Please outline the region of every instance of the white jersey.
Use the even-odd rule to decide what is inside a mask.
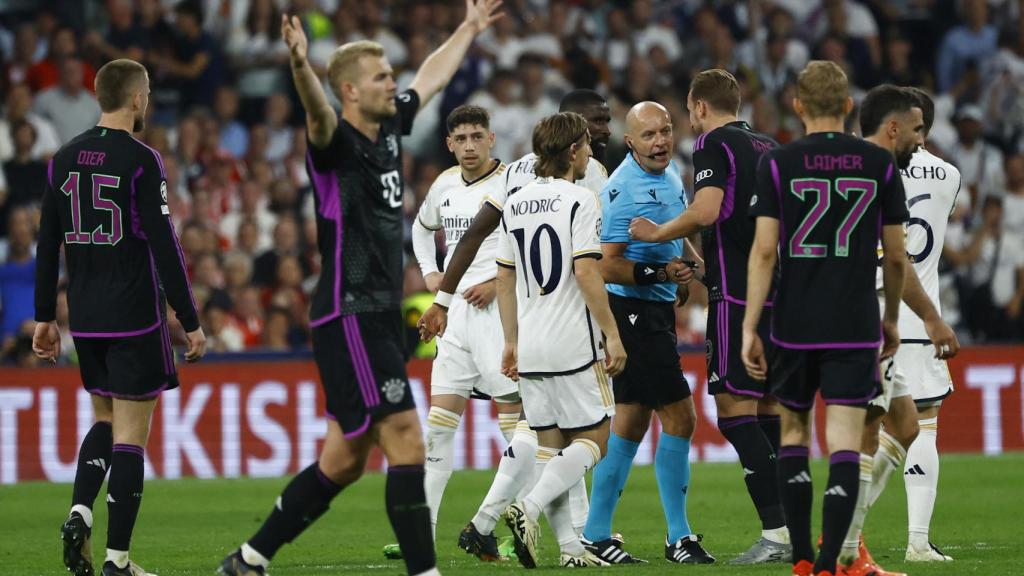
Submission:
[[[534,171],[537,157],[532,152],[528,154],[510,164],[505,172],[504,187],[486,198],[487,202],[500,211],[502,210],[508,196],[514,194],[536,178]],[[606,169],[599,161],[591,157],[588,162],[585,176],[574,183],[588,189],[599,195],[607,182],[608,176]]]
[[[518,335],[518,363],[520,375],[537,377],[576,373],[604,358],[600,330],[591,316],[573,272],[573,263],[577,258],[601,257],[600,231],[601,211],[596,193],[562,179],[536,178],[521,189],[508,201],[502,214],[497,260],[498,265],[516,269]]]
[[[936,309],[941,314],[939,295],[939,275],[938,270],[949,217],[954,208],[961,184],[961,174],[955,166],[920,148],[913,156],[909,167],[901,171],[910,218],[907,224],[906,241],[907,252],[923,287]],[[901,340],[927,341],[928,337],[922,320],[905,304],[901,302],[899,329]],[[879,268],[877,287],[882,290],[881,272]],[[881,305],[884,311],[884,296],[880,295]]]
[[[499,162],[491,171],[472,182],[467,183],[463,178],[461,168],[457,165],[443,172],[431,186],[418,214],[419,223],[429,230],[444,229],[446,249],[445,268],[447,268],[456,246],[472,222],[487,196],[495,193],[504,186],[505,165]],[[483,241],[473,261],[458,285],[457,292],[461,293],[471,287],[496,277],[495,257],[499,233],[495,230]]]

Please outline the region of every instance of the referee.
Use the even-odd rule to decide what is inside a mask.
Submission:
[[[716,561],[699,544],[700,538],[690,531],[685,508],[690,473],[688,455],[696,417],[690,389],[682,373],[676,348],[674,303],[678,295],[685,299],[687,283],[694,277],[691,268],[682,262],[683,240],[649,243],[629,240],[630,221],[639,215],[660,224],[676,217],[687,207],[679,169],[672,163],[674,135],[669,111],[656,102],[641,102],[627,113],[625,141],[630,153],[617,168],[602,191],[603,220],[601,265],[612,308],[630,363],[613,382],[616,405],[607,455],[594,470],[590,515],[582,538],[589,551],[607,562],[619,564],[644,562],[626,553],[611,535],[612,516],[638,447],[648,429],[653,411],[657,413],[662,425],[655,458],[655,471],[668,528],[664,557],[671,562],[704,564]]]

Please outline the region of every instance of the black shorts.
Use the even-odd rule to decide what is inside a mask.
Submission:
[[[713,395],[729,393],[762,399],[768,391],[768,382],[758,382],[749,376],[742,361],[742,329],[745,306],[723,300],[709,304],[706,333],[706,349],[708,384],[708,393]],[[769,339],[770,331],[771,308],[764,308],[758,327],[758,332],[766,349],[766,355],[770,358],[773,345]]]
[[[90,394],[127,400],[149,400],[157,397],[162,391],[179,387],[170,341],[169,332],[166,323],[162,323],[158,328],[142,334],[123,337],[73,337],[84,387]]]
[[[346,438],[353,438],[369,430],[372,423],[390,414],[415,408],[406,370],[407,356],[403,318],[399,310],[345,315],[313,329],[312,340],[314,355],[325,393],[327,417],[337,421]]]
[[[639,404],[651,408],[657,408],[685,399],[692,394],[681,369],[679,356],[676,347],[675,314],[673,302],[656,302],[608,294],[609,301],[627,356],[626,366],[623,373],[613,378],[614,397],[617,404]]]
[[[769,360],[768,379],[772,394],[785,406],[796,411],[807,411],[813,407],[816,393],[819,389],[826,404],[837,404],[866,407],[869,402],[881,393],[878,348],[801,350],[776,346]]]

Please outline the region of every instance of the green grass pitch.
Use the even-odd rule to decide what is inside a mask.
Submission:
[[[1024,453],[992,458],[972,456],[944,456],[938,503],[932,528],[933,540],[957,560],[944,566],[903,563],[906,520],[905,496],[902,479],[895,478],[868,518],[867,537],[874,556],[886,569],[906,571],[912,576],[949,575],[1024,575],[1022,479]],[[222,557],[257,529],[287,479],[241,480],[149,481],[133,541],[132,557],[148,570],[163,576],[212,574]],[[617,512],[615,529],[625,535],[629,551],[652,562],[648,565],[601,569],[608,572],[638,574],[789,575],[788,566],[732,567],[723,563],[744,550],[759,535],[759,525],[744,488],[739,464],[694,464],[688,507],[693,528],[705,536],[705,546],[720,560],[718,565],[695,567],[672,565],[663,560],[664,524],[652,467],[634,468]],[[383,507],[383,474],[371,474],[336,498],[330,511],[294,543],[283,548],[269,571],[274,576],[345,574],[403,575],[404,564],[383,559],[382,546],[394,540]],[[0,574],[9,576],[61,574],[59,528],[69,505],[71,487],[66,485],[32,483],[0,488]],[[460,529],[471,517],[491,482],[491,471],[455,472],[447,490],[438,528],[439,567],[443,574],[509,574],[523,570],[516,561],[483,565],[454,546]],[[556,570],[558,550],[542,520],[541,570]],[[100,495],[97,508],[94,555],[102,559],[107,510]],[[818,511],[826,472],[825,463],[818,461],[813,467]],[[505,526],[499,526],[499,535],[508,534]]]

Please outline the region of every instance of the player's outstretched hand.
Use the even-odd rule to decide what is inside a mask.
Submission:
[[[766,380],[767,372],[767,363],[764,351],[763,342],[757,333],[753,331],[744,330],[742,337],[742,360],[747,371],[750,376],[757,381],[762,382]]]
[[[506,343],[502,355],[501,373],[513,381],[519,381],[518,367],[517,346],[518,345]]]
[[[655,241],[655,233],[657,229],[657,224],[650,220],[644,217],[635,217],[630,223],[629,230],[629,234],[632,239],[641,241],[650,242]]]
[[[666,264],[666,273],[670,281],[678,285],[688,285],[695,277],[695,271],[689,264],[678,257],[673,257],[671,261]]]
[[[206,348],[206,337],[201,327],[194,331],[186,333],[186,337],[188,344],[188,348],[185,355],[186,362],[195,362],[202,358],[205,354]]]
[[[609,376],[615,377],[622,373],[626,365],[627,359],[627,355],[623,345],[619,337],[606,337],[606,371]]]
[[[443,273],[439,272],[430,272],[423,278],[427,289],[429,292],[436,294],[440,287],[443,280]]]
[[[55,322],[40,322],[36,324],[32,342],[33,350],[36,356],[49,362],[55,364],[60,354],[60,350],[61,342],[59,330]]]
[[[926,333],[936,349],[935,358],[942,359],[947,359],[956,356],[960,349],[960,345],[957,336],[950,326],[940,319],[933,322],[925,322]]]
[[[308,46],[308,41],[302,26],[301,19],[297,16],[290,16],[282,14],[281,35],[289,49],[293,65],[306,61]]]
[[[462,296],[469,304],[479,309],[485,308],[495,299],[496,293],[496,280],[493,279],[473,286],[463,292]]]
[[[477,35],[487,29],[492,23],[504,16],[504,12],[496,12],[498,8],[502,5],[502,0],[466,0],[466,11],[465,22],[471,26]]]
[[[899,347],[900,341],[897,322],[885,320],[883,318],[882,326],[884,343],[880,355],[881,359],[893,357]]]
[[[443,336],[447,325],[447,309],[436,304],[432,304],[424,313],[421,317],[418,324],[421,340],[427,342],[437,336]]]

